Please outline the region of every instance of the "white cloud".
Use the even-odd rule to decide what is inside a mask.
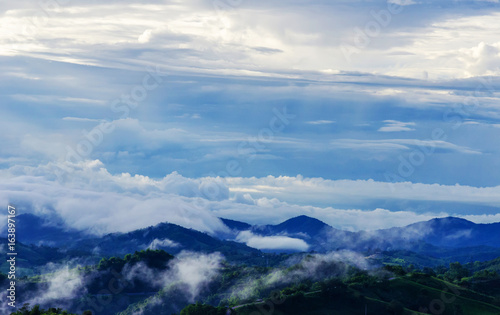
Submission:
[[[390,139],[376,140],[344,139],[337,139],[330,142],[332,147],[340,149],[367,150],[380,150],[384,151],[399,150],[409,150],[413,148],[423,147],[427,150],[443,149],[468,154],[482,154],[479,151],[466,147],[440,140],[430,140],[408,139]]]
[[[332,124],[336,122],[335,121],[329,120],[316,120],[314,121],[309,121],[305,122],[308,124],[317,125]]]
[[[203,255],[186,252],[181,252],[171,264],[171,271],[168,272],[164,278],[168,280],[172,280],[172,274],[174,280],[182,281],[184,283],[188,285],[188,289],[190,296],[190,300],[194,301],[202,289],[211,282],[219,272],[223,258],[219,253],[212,253],[207,255]]]
[[[64,219],[69,225],[79,229],[91,229],[97,233],[117,231],[127,231],[152,225],[166,221],[202,231],[211,232],[225,229],[222,223],[209,211],[208,204],[209,199],[228,198],[228,190],[217,178],[189,179],[173,173],[159,180],[154,180],[146,176],[128,174],[112,175],[105,169],[100,161],[87,161],[79,164],[66,163],[62,165],[51,163],[37,168],[21,167],[1,172],[9,181],[0,184],[0,199],[6,203],[23,204],[35,212],[48,214],[53,211]],[[54,177],[59,173],[60,178]],[[213,191],[218,193],[212,196]]]
[[[42,278],[48,283],[47,288],[37,290],[34,296],[24,298],[25,303],[45,305],[51,305],[55,302],[58,302],[60,306],[71,305],[71,300],[78,296],[83,296],[86,292],[84,278],[84,276],[75,269],[70,269],[69,266],[60,266],[50,263],[43,267],[45,274]]]
[[[371,180],[331,180],[320,178],[307,178],[299,175],[295,177],[285,176],[269,176],[261,178],[226,178],[225,180],[232,193],[248,193],[255,199],[266,197],[297,204],[311,204],[320,203],[327,204],[358,199],[365,200],[369,199],[392,200],[413,200],[422,202],[429,201],[456,202],[480,205],[500,206],[500,186],[488,187],[474,187],[462,185],[450,185],[428,184],[405,182],[390,183]]]
[[[169,239],[154,239],[147,247],[147,248],[155,250],[155,249],[168,248],[176,248],[181,246],[180,244],[176,242]]]
[[[152,35],[152,31],[151,29],[147,29],[139,36],[138,41],[140,43],[148,43],[151,39]]]
[[[388,3],[391,3],[403,6],[410,5],[418,3],[412,0],[388,0]]]
[[[247,246],[263,250],[287,250],[308,251],[309,246],[306,242],[300,239],[283,236],[263,236],[255,235],[249,231],[243,231],[238,234],[236,239],[237,241],[246,243]]]
[[[367,23],[376,19],[367,20],[367,14],[374,8],[376,12],[387,9],[387,1],[341,3],[299,2],[292,4],[261,2],[234,4],[227,10],[217,10],[211,5],[197,1],[159,3],[147,1],[139,6],[129,3],[124,4],[104,3],[94,4],[77,1],[44,12],[39,8],[18,4],[6,12],[0,38],[0,54],[10,56],[14,55],[33,56],[46,59],[103,66],[138,68],[141,64],[153,61],[171,69],[185,69],[218,73],[225,72],[252,75],[272,72],[276,74],[289,69],[334,73],[339,70],[360,71],[418,77],[427,69],[431,77],[453,77],[466,75],[457,56],[463,56],[461,50],[476,46],[479,42],[494,43],[494,34],[498,34],[497,13],[476,12],[477,2],[461,2],[457,9],[446,14],[440,12],[438,3],[407,0],[392,0],[388,3],[404,6],[402,13],[391,16],[391,22],[382,26],[378,35],[369,38],[371,44],[361,48],[351,64],[346,64],[341,48],[343,41],[353,42],[355,29],[364,29]],[[36,27],[32,27],[33,17],[41,14],[48,15],[47,19],[35,21]],[[143,48],[143,52],[131,59],[129,53]],[[23,36],[22,31],[28,27],[34,36]],[[397,22],[403,16],[406,23]],[[482,65],[477,70],[486,70]],[[284,32],[282,25],[288,26]]]
[[[394,120],[386,120],[383,122],[387,124],[386,125],[378,129],[378,131],[383,132],[393,132],[408,131],[412,131],[416,129],[409,127],[417,125],[413,122],[402,122]]]
[[[464,61],[466,68],[471,75],[497,75],[500,70],[500,43],[498,42],[492,44],[488,44],[484,42],[480,42],[478,45],[469,49],[461,49],[460,52],[461,54],[460,59]]]
[[[5,179],[0,185],[0,202],[17,204],[26,210],[45,215],[55,214],[63,218],[68,225],[80,229],[92,229],[98,233],[121,231],[125,232],[163,222],[169,222],[207,232],[228,231],[217,217],[225,217],[255,224],[278,223],[292,217],[305,214],[317,218],[337,227],[355,230],[385,228],[404,225],[437,217],[455,215],[477,222],[500,222],[500,216],[486,213],[458,214],[451,210],[442,209],[424,212],[408,211],[391,211],[387,209],[364,210],[353,208],[342,209],[329,206],[315,206],[311,205],[353,204],[357,202],[400,201],[424,204],[432,202],[447,202],[467,205],[500,207],[500,187],[477,187],[454,185],[423,184],[406,182],[394,183],[379,182],[371,180],[328,180],[320,178],[289,177],[285,176],[256,178],[208,178],[192,179],[173,173],[159,179],[139,175],[121,174],[113,175],[108,172],[100,161],[88,161],[79,165],[72,165],[71,175],[59,184],[54,174],[58,166],[53,164],[37,167],[14,167],[8,170],[0,171],[0,175]],[[275,241],[300,247],[296,240],[284,239],[254,239],[251,246],[262,247]],[[221,194],[207,196],[215,187]]]
[[[99,123],[103,122],[103,120],[97,119],[84,118],[78,117],[63,117],[62,120],[66,121],[83,122],[88,122]]]

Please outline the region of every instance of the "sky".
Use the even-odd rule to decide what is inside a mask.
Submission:
[[[297,215],[308,214],[338,228],[353,230],[384,228],[452,215],[483,223],[500,221],[500,93],[500,6],[497,1],[434,1],[402,0],[344,1],[302,0],[282,1],[238,0],[134,1],[28,0],[0,3],[0,203],[13,203],[22,211],[52,216],[78,229],[91,229],[97,233],[127,231],[166,221],[211,233],[225,229],[218,216],[256,224],[277,223]]]

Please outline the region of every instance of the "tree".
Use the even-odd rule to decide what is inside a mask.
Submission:
[[[42,313],[40,309],[40,306],[39,305],[35,305],[32,309],[30,313],[30,315],[41,315]]]
[[[393,273],[398,276],[403,276],[407,273],[406,272],[402,266],[398,265],[385,265],[384,268],[386,270]]]
[[[469,276],[469,270],[467,269],[458,262],[453,262],[455,263],[450,263],[450,267],[449,269],[445,274],[446,279],[450,281],[460,281],[461,279]]]

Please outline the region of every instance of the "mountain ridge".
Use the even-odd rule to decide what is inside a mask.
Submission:
[[[67,227],[43,223],[47,220],[31,214],[18,215],[19,240],[28,244],[51,244],[64,249],[79,250],[107,255],[121,254],[147,248],[163,248],[174,254],[184,250],[207,252],[218,251],[229,257],[235,258],[260,253],[257,249],[248,246],[248,239],[237,237],[243,232],[250,232],[250,237],[259,237],[270,242],[277,242],[276,236],[302,240],[309,245],[308,251],[325,252],[340,250],[350,250],[364,252],[407,250],[435,257],[442,256],[441,252],[464,256],[458,249],[466,248],[488,257],[500,252],[500,223],[478,224],[462,218],[451,217],[439,218],[413,223],[405,226],[371,231],[360,231],[354,232],[337,229],[315,218],[304,215],[294,217],[274,225],[251,225],[244,222],[220,218],[232,233],[212,235],[166,222],[125,233],[111,233],[101,236],[93,236]]]

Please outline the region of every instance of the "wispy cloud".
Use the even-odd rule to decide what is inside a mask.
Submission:
[[[336,122],[335,121],[327,120],[316,120],[314,121],[309,121],[305,122],[308,124],[315,125],[332,124]]]
[[[100,123],[104,121],[100,119],[83,118],[79,117],[78,117],[64,117],[61,119],[66,121],[81,122],[85,122]]]
[[[393,132],[408,131],[412,131],[416,129],[410,127],[417,125],[413,122],[403,122],[392,120],[385,120],[384,122],[386,125],[378,129],[378,131],[383,132]]]
[[[408,150],[413,147],[425,147],[435,149],[441,149],[453,151],[468,154],[481,154],[481,152],[470,148],[461,146],[448,142],[440,140],[430,140],[408,139],[395,139],[373,140],[343,139],[332,140],[331,143],[332,147],[342,149],[365,150]]]

